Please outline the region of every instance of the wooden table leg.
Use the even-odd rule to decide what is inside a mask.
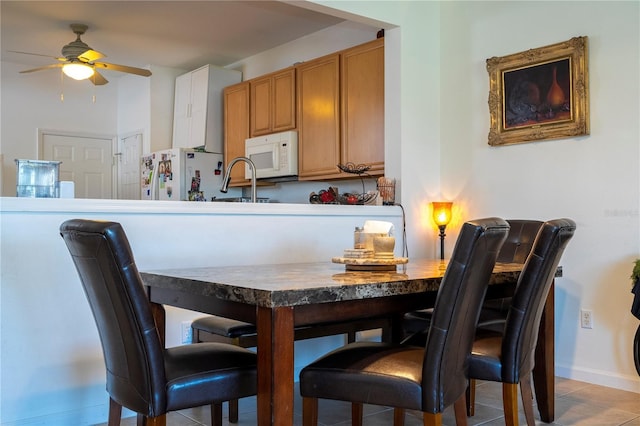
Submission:
[[[533,372],[533,379],[537,403],[542,422],[550,423],[554,421],[554,393],[555,367],[554,350],[555,346],[554,325],[555,321],[554,314],[554,284],[552,284],[547,298],[541,320],[537,344],[535,352],[535,366]]]
[[[284,426],[293,425],[294,399],[294,329],[293,307],[268,308],[258,307],[257,312],[258,390],[257,400],[258,414],[258,426],[272,425]]]

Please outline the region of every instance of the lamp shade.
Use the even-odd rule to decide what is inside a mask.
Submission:
[[[93,76],[95,70],[90,66],[85,64],[77,63],[72,63],[68,64],[65,64],[62,69],[65,74],[70,77],[76,80],[83,80]]]
[[[432,202],[433,210],[433,219],[436,224],[440,227],[445,226],[451,221],[452,214],[451,213],[452,202]]]

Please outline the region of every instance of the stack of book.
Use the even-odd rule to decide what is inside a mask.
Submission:
[[[345,249],[344,252],[344,258],[357,259],[364,259],[373,258],[374,254],[373,250],[369,249],[357,249],[353,248],[355,249]]]

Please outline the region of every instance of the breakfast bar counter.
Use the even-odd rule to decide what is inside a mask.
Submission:
[[[353,244],[353,229],[368,220],[391,221],[397,230],[402,230],[402,209],[396,206],[355,206],[272,203],[268,204],[111,200],[23,198],[4,197],[0,199],[1,257],[0,267],[2,290],[0,321],[11,326],[3,328],[0,349],[5,383],[11,383],[12,392],[3,392],[0,398],[4,419],[19,419],[28,411],[34,418],[57,412],[83,411],[93,413],[88,423],[97,424],[106,422],[105,376],[102,350],[94,322],[75,268],[58,230],[61,223],[69,219],[78,218],[115,221],[121,223],[126,232],[140,270],[210,267],[237,265],[296,263],[327,261]],[[166,344],[173,347],[182,344],[181,323],[190,323],[202,313],[166,306]],[[298,342],[294,367],[299,370],[325,349],[343,343],[342,335]]]

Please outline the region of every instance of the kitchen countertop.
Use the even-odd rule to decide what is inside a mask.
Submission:
[[[108,212],[119,213],[124,211],[132,213],[197,214],[223,214],[242,215],[263,214],[270,215],[277,214],[339,216],[397,216],[400,210],[399,206],[363,206],[310,204],[276,203],[252,203],[202,202],[143,200],[113,200],[91,199],[0,197],[0,212],[21,212],[26,211],[39,212]]]

